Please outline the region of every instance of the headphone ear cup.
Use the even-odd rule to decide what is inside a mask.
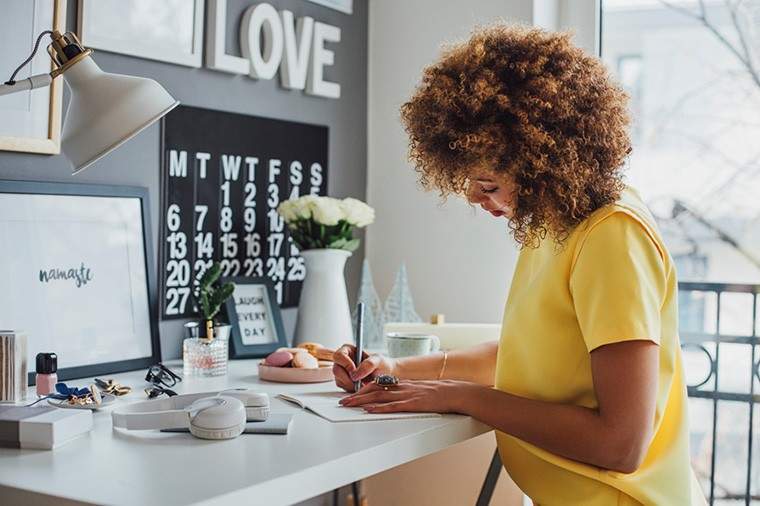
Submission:
[[[265,421],[269,417],[270,411],[269,406],[251,407],[246,407],[247,417],[248,421]]]
[[[200,408],[190,421],[190,431],[192,435],[202,439],[219,440],[236,438],[244,431],[246,423],[246,412],[245,407],[241,401],[235,398],[223,396],[200,399],[190,407],[196,406]],[[211,400],[216,404],[206,407],[202,406]]]
[[[192,424],[190,426],[190,431],[192,435],[201,439],[212,440],[218,440],[233,439],[241,435],[245,429],[246,423],[244,422],[232,428],[222,429],[212,429],[202,428]]]

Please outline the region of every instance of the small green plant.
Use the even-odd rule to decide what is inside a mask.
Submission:
[[[221,275],[222,268],[220,264],[215,262],[205,272],[200,279],[196,293],[196,297],[200,313],[206,324],[206,336],[208,340],[213,339],[213,325],[214,319],[219,312],[222,306],[233,294],[235,287],[234,283],[227,283],[219,284],[218,281]]]

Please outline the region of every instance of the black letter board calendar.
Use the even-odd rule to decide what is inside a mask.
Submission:
[[[273,282],[278,303],[285,308],[297,305],[305,272],[303,260],[289,236],[286,225],[276,210],[281,201],[308,194],[325,195],[327,187],[328,127],[319,126],[183,106],[179,106],[162,120],[162,211],[160,261],[163,319],[192,317],[195,313],[192,295],[197,280],[213,261],[220,261],[223,276],[268,277]]]

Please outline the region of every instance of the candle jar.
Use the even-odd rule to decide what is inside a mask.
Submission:
[[[183,372],[185,377],[208,377],[226,375],[228,363],[228,348],[230,329],[230,325],[214,325],[214,339],[208,339],[204,337],[194,337],[186,338],[183,343]]]

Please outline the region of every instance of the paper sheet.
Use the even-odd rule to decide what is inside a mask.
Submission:
[[[296,404],[332,422],[351,422],[408,419],[431,418],[438,418],[441,414],[433,413],[419,413],[411,412],[389,413],[367,413],[362,408],[341,406],[337,401],[349,394],[343,392],[311,392],[299,394],[278,394],[279,398]]]

